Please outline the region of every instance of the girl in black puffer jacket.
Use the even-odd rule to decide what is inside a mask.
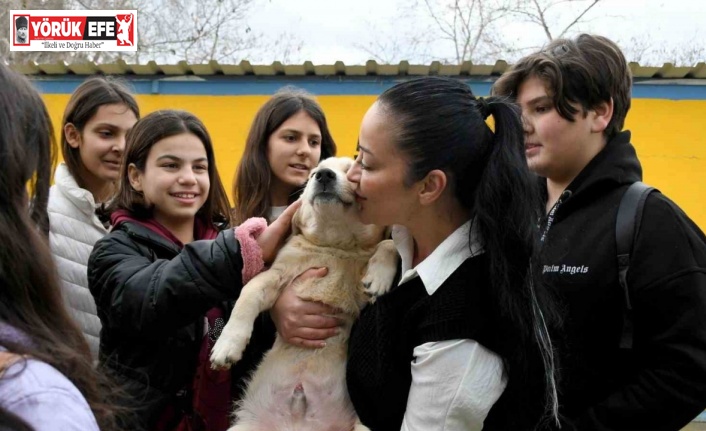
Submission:
[[[227,228],[228,201],[217,172],[211,140],[201,121],[191,114],[180,111],[157,111],[140,120],[128,135],[123,161],[118,195],[113,203],[112,232],[96,244],[88,264],[89,287],[96,303],[103,328],[100,343],[100,362],[105,369],[128,385],[143,428],[153,430],[204,429],[225,429],[238,382],[267,348],[274,333],[274,327],[264,329],[268,336],[255,336],[244,361],[231,371],[211,371],[208,355],[229,311],[228,302],[236,299],[244,283],[242,272],[270,261],[289,228],[291,217],[297,205],[292,205],[271,227],[259,226],[261,232],[256,241],[248,241]]]

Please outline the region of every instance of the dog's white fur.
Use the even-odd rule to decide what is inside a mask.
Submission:
[[[235,411],[235,425],[228,431],[361,431],[368,430],[358,419],[348,396],[345,375],[348,338],[352,324],[364,305],[389,289],[395,274],[397,254],[391,240],[383,241],[384,227],[361,224],[353,186],[346,178],[346,173],[354,162],[349,158],[331,158],[323,161],[313,170],[302,196],[303,203],[292,219],[293,235],[281,249],[271,268],[252,279],[243,289],[227,324],[212,350],[211,360],[214,367],[227,366],[239,360],[250,338],[254,322],[259,313],[272,307],[282,288],[307,269],[314,267],[328,267],[326,277],[307,280],[295,285],[297,295],[303,299],[324,302],[342,311],[339,316],[344,323],[339,334],[327,340],[326,348],[308,349],[286,344],[278,335],[273,347],[265,356],[249,383],[245,394]],[[328,175],[329,182],[321,180]]]

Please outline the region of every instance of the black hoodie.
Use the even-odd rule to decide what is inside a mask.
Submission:
[[[679,430],[706,407],[706,237],[678,206],[660,193],[651,193],[645,204],[642,221],[633,250],[628,277],[634,314],[634,347],[630,352],[619,349],[625,300],[618,282],[615,231],[617,211],[622,195],[630,184],[641,180],[642,170],[634,148],[630,143],[630,133],[626,131],[619,134],[591,161],[566,189],[542,223],[542,271],[545,282],[557,292],[565,307],[566,316],[562,355],[561,412],[568,420],[563,429],[598,430]]]

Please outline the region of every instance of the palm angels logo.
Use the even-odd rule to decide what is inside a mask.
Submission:
[[[577,274],[584,274],[589,271],[589,267],[584,265],[578,266],[573,266],[563,264],[559,265],[544,265],[542,272],[544,274],[549,273],[568,274],[572,275]]]

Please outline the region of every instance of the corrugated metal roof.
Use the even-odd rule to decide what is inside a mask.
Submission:
[[[435,61],[428,64],[411,64],[405,60],[397,64],[379,64],[373,60],[367,61],[365,65],[347,65],[340,61],[327,65],[316,65],[309,61],[299,64],[286,64],[276,61],[269,65],[256,65],[244,60],[237,64],[221,64],[214,60],[204,64],[190,64],[184,61],[171,65],[161,64],[151,61],[146,64],[129,64],[121,60],[110,64],[83,63],[67,64],[63,62],[42,64],[30,63],[10,65],[14,70],[27,75],[90,75],[98,73],[107,74],[147,76],[161,75],[170,76],[194,75],[199,76],[221,75],[232,76],[378,76],[414,76],[437,75],[460,76],[500,76],[510,65],[501,59],[493,65],[476,65],[468,61],[458,65],[448,65]],[[630,63],[630,67],[635,78],[642,79],[706,79],[706,62],[700,62],[696,66],[690,67],[675,66],[669,62],[659,66],[641,66],[637,63]]]

